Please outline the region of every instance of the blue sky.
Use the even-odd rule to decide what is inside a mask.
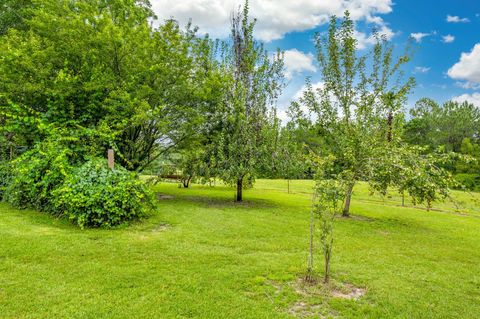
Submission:
[[[357,24],[357,37],[360,45],[366,53],[371,45],[370,33],[373,28],[379,29],[400,49],[404,48],[410,36],[415,38],[416,52],[406,71],[417,78],[417,86],[409,100],[410,107],[421,97],[429,97],[442,102],[450,99],[467,100],[480,107],[480,0],[441,0],[437,1],[411,0],[338,0],[250,0],[251,14],[258,19],[256,36],[266,43],[267,48],[272,51],[279,48],[285,51],[288,77],[288,85],[278,103],[280,109],[285,109],[293,97],[301,91],[307,77],[311,77],[314,83],[322,81],[315,59],[315,49],[311,40],[315,32],[322,32],[326,30],[328,16],[332,14],[341,15],[345,8],[349,10]],[[152,0],[153,7],[160,20],[173,17],[183,23],[191,19],[194,24],[199,26],[201,31],[222,38],[228,36],[228,23],[231,12],[244,1],[235,0]]]

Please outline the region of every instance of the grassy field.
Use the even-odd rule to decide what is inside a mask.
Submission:
[[[332,268],[335,286],[352,285],[365,289],[366,294],[357,301],[333,297],[324,289],[304,289],[297,281],[305,272],[307,255],[309,206],[311,181],[294,181],[291,185],[292,194],[287,194],[287,182],[259,180],[255,189],[245,191],[246,202],[239,204],[233,202],[234,190],[229,188],[192,185],[192,189],[179,189],[176,184],[161,184],[155,187],[156,192],[172,197],[159,200],[159,210],[148,219],[130,226],[112,230],[81,230],[62,220],[57,220],[34,211],[19,211],[0,203],[0,318],[292,318],[296,317],[381,318],[478,318],[480,313],[480,198],[479,194],[453,193],[457,203],[437,203],[431,212],[412,207],[402,207],[398,193],[386,199],[369,195],[365,184],[356,187],[352,209],[354,218],[338,219]],[[322,265],[319,259],[316,266],[320,269]]]

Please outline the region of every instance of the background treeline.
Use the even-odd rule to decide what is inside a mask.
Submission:
[[[274,105],[284,86],[283,52],[269,53],[253,36],[255,22],[250,19],[248,3],[232,16],[230,38],[225,42],[198,35],[195,26],[181,28],[175,20],[156,21],[148,0],[99,0],[87,1],[5,0],[0,6],[0,197],[19,207],[31,207],[60,216],[67,216],[81,226],[114,226],[146,214],[154,202],[148,187],[138,180],[138,173],[179,177],[186,188],[192,180],[206,183],[219,179],[237,188],[236,200],[242,200],[242,190],[253,185],[255,178],[314,178],[316,164],[311,159],[312,150],[323,156],[336,154],[331,175],[348,165],[363,167],[341,155],[347,145],[353,151],[351,140],[338,140],[332,132],[340,128],[321,121],[321,112],[313,123],[301,114],[307,109],[318,110],[313,92],[307,92],[299,102],[294,102],[290,110],[291,121],[281,124]],[[414,85],[409,79],[399,92],[386,92],[387,87],[375,87],[382,95],[382,102],[391,113],[368,115],[372,125],[380,123],[378,131],[395,127],[395,135],[414,145],[420,145],[424,155],[444,151],[468,155],[470,159],[479,158],[478,108],[466,103],[449,102],[441,106],[430,100],[421,100],[408,116],[403,112],[405,97]],[[472,189],[479,188],[478,162],[460,159],[441,164]],[[108,148],[115,149],[117,164],[115,170],[108,169],[104,158]],[[368,136],[367,127],[347,126],[338,132]],[[379,38],[379,58],[391,51]],[[364,140],[364,151],[368,150],[368,141]],[[361,172],[353,180],[362,180]]]
[[[467,102],[461,103],[449,101],[443,104],[440,104],[430,99],[425,98],[418,101],[415,106],[410,112],[410,117],[405,126],[404,139],[412,144],[426,147],[425,152],[429,152],[439,149],[465,155],[468,159],[458,160],[444,167],[454,174],[457,180],[462,184],[457,187],[465,187],[470,190],[480,191],[480,108]]]

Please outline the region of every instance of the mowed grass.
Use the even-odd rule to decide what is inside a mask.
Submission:
[[[292,194],[287,194],[286,181],[258,180],[255,189],[246,191],[244,204],[233,203],[234,189],[194,185],[189,189],[179,189],[176,184],[159,184],[154,191],[174,197],[160,200],[158,211],[146,220],[115,230],[81,230],[64,221],[33,211],[13,209],[5,204],[0,204],[0,318],[293,318],[295,305],[302,301],[306,310],[296,315],[314,318],[324,317],[353,318],[478,318],[480,314],[480,214],[477,194],[454,193],[465,205],[461,210],[447,203],[437,203],[438,212],[400,206],[396,195],[385,199],[369,196],[366,185],[357,186],[352,206],[353,218],[337,220],[332,270],[335,285],[350,284],[366,289],[366,295],[356,301],[334,298],[327,293],[310,296],[298,294],[294,282],[305,273],[307,255],[310,194],[312,181],[294,181],[291,185]],[[323,264],[319,257],[315,263],[320,274]]]

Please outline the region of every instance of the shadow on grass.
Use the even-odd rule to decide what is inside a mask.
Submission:
[[[176,193],[174,194],[162,192],[155,192],[158,204],[169,203],[179,203],[181,202],[195,204],[203,207],[221,209],[269,209],[281,207],[281,206],[272,200],[246,197],[241,203],[236,201],[233,196],[230,198],[226,196],[221,196],[209,194],[182,194]]]
[[[357,227],[364,228],[368,223],[368,229],[373,230],[385,231],[393,229],[397,230],[402,230],[414,232],[419,231],[426,232],[430,232],[433,230],[426,223],[410,218],[406,216],[384,215],[373,217],[364,215],[365,211],[361,210],[363,211],[357,212],[353,212],[349,217],[338,216],[337,219],[338,222],[349,224],[353,227]],[[363,208],[367,211],[370,210]]]
[[[264,199],[246,199],[242,202],[238,202],[233,199],[225,198],[227,197],[197,196],[182,196],[182,200],[198,204],[208,208],[225,209],[268,209],[277,208],[280,206],[272,201]]]

